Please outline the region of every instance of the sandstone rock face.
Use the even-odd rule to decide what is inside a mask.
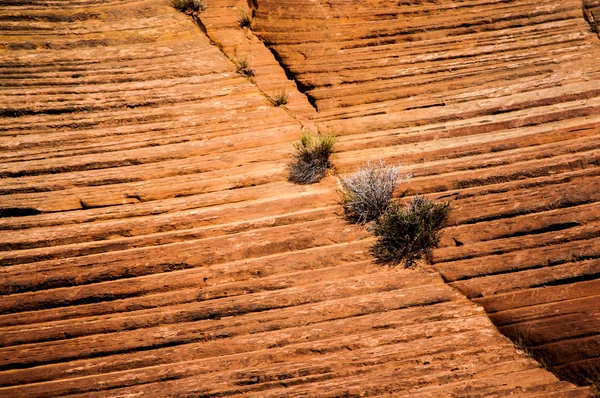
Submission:
[[[323,110],[317,114],[252,32],[236,27],[237,9],[249,7],[245,1],[206,1],[208,8],[199,15],[200,25],[160,0],[28,1],[10,0],[0,8],[0,104],[0,264],[0,397],[166,397],[469,396],[589,397],[591,390],[557,379],[497,331],[482,308],[443,281],[439,274],[483,305],[505,329],[528,323],[547,325],[550,318],[537,308],[570,311],[557,320],[576,326],[556,328],[557,345],[566,340],[565,333],[580,326],[576,311],[589,314],[595,279],[543,288],[535,287],[594,275],[595,258],[597,115],[594,46],[583,33],[571,34],[572,49],[553,40],[543,26],[519,28],[524,37],[541,37],[556,57],[538,65],[535,48],[514,62],[529,65],[521,72],[498,65],[498,72],[513,76],[511,84],[494,80],[477,58],[485,38],[472,36],[473,64],[463,65],[489,78],[470,99],[475,81],[461,75],[461,66],[451,73],[459,80],[439,80],[448,96],[446,105],[408,109],[409,100],[370,101],[369,89],[401,85],[372,79],[365,56],[378,63],[386,46],[357,47],[351,62],[367,79],[350,90],[342,84],[327,83],[308,97]],[[411,189],[437,197],[450,197],[456,209],[434,266],[417,270],[391,269],[374,264],[369,254],[371,234],[340,219],[334,175],[311,187],[286,182],[286,163],[303,128],[334,129],[340,136],[340,152],[335,160],[342,173],[377,154],[401,160],[417,175]],[[345,4],[302,2],[279,34],[269,32],[286,17],[289,4],[259,2],[253,26],[272,41],[277,35],[296,58],[295,46],[309,44],[326,70],[340,64],[331,51],[332,36],[359,35],[369,17],[385,21],[385,15],[372,15],[373,4],[354,3],[361,19],[355,25]],[[309,7],[343,12],[329,19],[341,26],[320,30],[307,15],[322,15]],[[235,56],[247,55],[257,71],[253,82],[236,72]],[[290,106],[278,109],[268,100],[271,91],[283,85],[290,91]],[[548,22],[569,31],[586,24],[581,17]],[[412,44],[432,69],[443,52],[459,51],[449,44],[435,57]],[[285,68],[303,90],[311,85],[290,61]],[[496,287],[497,293],[472,294],[465,283]],[[582,256],[545,267],[534,264],[569,254]],[[540,74],[549,67],[570,72],[571,77]],[[422,105],[445,93],[434,90],[422,98]],[[432,31],[431,48],[446,39]],[[501,62],[502,57],[490,50],[488,63]],[[508,35],[505,46],[491,39],[489,48],[512,46]],[[518,278],[486,268],[515,270]],[[314,36],[293,44],[295,35]],[[298,60],[310,60],[310,50]]]
[[[526,345],[553,370],[581,384],[600,367],[600,222],[600,157],[600,44],[581,16],[581,1],[382,1],[339,2],[261,0],[254,29],[292,73],[320,112],[313,120],[321,129],[338,133],[340,144],[337,165],[341,172],[355,169],[358,163],[381,156],[404,163],[415,176],[409,188],[412,192],[451,202],[454,211],[441,248],[435,254],[435,267],[448,283],[485,308],[501,332]],[[590,1],[585,8],[590,16],[597,10],[597,2]]]

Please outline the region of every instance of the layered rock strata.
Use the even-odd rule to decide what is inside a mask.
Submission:
[[[580,0],[442,1],[369,1],[351,2],[262,0],[256,12],[254,31],[266,42],[319,111],[312,121],[323,131],[335,132],[339,137],[338,172],[354,171],[363,160],[381,157],[400,162],[415,176],[408,189],[438,200],[450,201],[454,209],[442,246],[434,255],[435,266],[445,281],[485,308],[500,331],[527,348],[550,369],[581,384],[598,377],[600,336],[600,226],[599,153],[600,143],[600,43],[583,18]],[[596,3],[588,1],[585,11],[591,16]]]
[[[298,186],[285,181],[293,141],[314,121],[327,124],[327,113],[316,116],[300,93],[292,92],[289,109],[272,106],[264,66],[274,65],[248,31],[237,38],[257,67],[254,82],[236,72],[235,47],[216,41],[221,30],[230,28],[231,13],[246,4],[207,1],[208,8],[200,16],[206,33],[188,17],[159,1],[12,1],[0,8],[2,116],[0,120],[1,253],[0,396],[17,397],[312,396],[475,396],[588,397],[589,389],[558,380],[496,330],[483,310],[443,281],[435,269],[403,270],[375,266],[369,254],[370,234],[339,219],[335,178],[331,176],[315,186]],[[340,135],[339,168],[347,171],[377,150],[371,132],[357,130],[377,119],[355,119],[355,135]],[[480,200],[486,187],[478,183],[457,193],[454,205],[468,210],[457,212],[446,238],[460,237],[461,217],[477,217],[502,205],[493,202],[486,207]],[[425,160],[431,177],[417,176],[414,187],[436,196],[435,185],[457,181],[435,173],[436,168],[460,177],[455,165],[469,161],[459,156],[449,163]],[[567,150],[593,134],[581,127],[564,135],[580,134],[580,140],[555,141],[565,157],[580,155]],[[564,185],[588,179],[591,168],[579,170]],[[520,156],[541,162],[537,151],[517,151]],[[454,250],[446,244],[435,256],[439,261]],[[425,157],[434,155],[436,142],[430,150],[413,146]],[[519,165],[515,157],[505,165],[503,171]],[[340,126],[340,117],[332,114],[332,126]],[[219,26],[217,12],[223,12],[224,24]],[[405,153],[402,147],[388,154]]]

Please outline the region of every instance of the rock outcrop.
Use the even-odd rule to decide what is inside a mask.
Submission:
[[[590,389],[559,380],[498,331],[482,308],[459,291],[485,307],[503,331],[525,324],[538,326],[543,339],[551,308],[569,311],[555,318],[558,345],[581,323],[576,311],[591,315],[596,262],[598,101],[597,50],[581,16],[550,19],[557,2],[538,2],[537,25],[520,24],[516,31],[472,33],[449,15],[447,22],[463,33],[459,47],[440,29],[395,48],[386,29],[397,29],[374,2],[280,2],[259,1],[253,26],[286,64],[283,70],[252,32],[235,26],[237,10],[249,6],[243,1],[206,1],[207,9],[199,15],[200,25],[160,0],[28,1],[10,0],[0,8],[0,135],[0,264],[0,362],[0,397],[322,396],[474,396],[589,397]],[[373,264],[369,251],[372,235],[340,219],[334,175],[311,187],[287,183],[287,161],[303,128],[327,129],[341,136],[335,161],[340,173],[352,170],[363,161],[382,154],[401,161],[416,175],[410,189],[453,202],[454,214],[434,266],[416,270],[392,269]],[[248,56],[257,72],[252,80],[236,72],[235,56]],[[273,107],[268,95],[283,85],[290,93],[289,107]],[[316,113],[285,71],[322,111]],[[515,37],[540,40],[530,50]],[[424,5],[401,5],[430,17]],[[314,7],[332,12],[326,25]],[[372,29],[363,45],[355,46],[364,30]],[[544,26],[567,36],[558,42]],[[424,74],[403,64],[427,67]],[[538,60],[540,47],[549,57]],[[534,3],[520,2],[523,11]]]
[[[454,211],[441,248],[435,254],[435,267],[446,281],[484,308],[501,331],[526,347],[552,370],[581,384],[600,374],[600,278],[600,193],[598,180],[600,153],[600,44],[582,17],[580,0],[444,1],[369,1],[351,2],[261,0],[254,29],[290,71],[320,112],[312,121],[322,129],[339,134],[338,171],[353,171],[361,161],[382,156],[403,163],[415,176],[409,187],[412,192],[451,202]],[[596,2],[591,1],[586,9],[592,15]]]

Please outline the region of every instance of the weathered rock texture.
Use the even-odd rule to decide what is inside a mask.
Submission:
[[[526,345],[555,371],[584,384],[587,372],[600,368],[600,71],[600,43],[583,18],[580,0],[443,1],[297,1],[261,0],[254,23],[255,31],[272,49],[320,111],[312,120],[323,130],[339,134],[338,171],[353,171],[361,161],[381,156],[403,162],[415,176],[409,187],[412,192],[451,202],[454,210],[440,250],[435,252],[435,267],[448,283],[485,308],[500,331]]]
[[[240,2],[210,2],[200,18],[209,36],[223,47],[223,53],[191,19],[156,0],[12,1],[0,7],[1,79],[0,208],[0,263],[0,397],[83,396],[87,397],[338,396],[474,396],[587,397],[590,389],[556,379],[496,330],[483,310],[444,282],[435,269],[405,270],[375,266],[367,250],[373,241],[368,233],[339,219],[335,177],[313,186],[297,186],[286,182],[286,166],[294,141],[314,120],[341,133],[338,164],[342,172],[381,152],[406,161],[417,175],[413,188],[437,196],[451,195],[456,211],[436,260],[446,279],[464,253],[472,253],[473,273],[483,273],[481,264],[505,264],[483,258],[495,249],[539,262],[547,256],[535,239],[558,239],[552,229],[533,237],[525,233],[517,250],[512,236],[575,215],[580,224],[549,250],[575,245],[596,254],[595,240],[582,237],[593,233],[595,197],[596,83],[581,71],[561,88],[549,81],[528,95],[503,83],[477,84],[481,99],[446,104],[445,113],[436,108],[405,111],[400,102],[368,103],[368,89],[340,96],[363,98],[355,108],[332,107],[317,116],[300,93],[292,92],[289,109],[272,107],[268,99],[271,87],[295,87],[283,79],[272,58],[249,31],[235,29],[236,7],[247,6]],[[572,72],[594,65],[585,55],[592,47],[581,33],[573,35],[580,52],[557,46],[557,52],[573,59]],[[256,85],[237,73],[232,57],[243,50],[256,66]],[[326,69],[337,63],[326,37],[336,35],[335,27],[320,34]],[[521,302],[484,295],[486,308]],[[593,270],[592,254],[588,260],[555,270]],[[493,220],[522,212],[515,226]],[[577,283],[578,290],[582,306],[593,291]],[[290,21],[284,40],[304,32]],[[264,2],[263,32],[269,31],[267,20],[273,12]],[[357,50],[381,60],[378,48]],[[462,238],[464,252],[449,243]],[[491,98],[495,88],[509,97]],[[504,122],[506,132],[489,134]],[[322,90],[336,92],[343,86],[336,84]],[[447,83],[448,95],[461,90]],[[531,211],[547,205],[547,215]],[[582,113],[565,121],[560,114]],[[528,127],[509,129],[518,120]],[[353,55],[352,63],[369,73]],[[358,32],[366,24],[348,25]],[[491,108],[505,111],[489,116]],[[535,290],[526,290],[535,301]]]

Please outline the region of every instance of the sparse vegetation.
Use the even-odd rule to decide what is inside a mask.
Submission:
[[[400,165],[387,165],[384,160],[380,160],[375,162],[368,162],[356,172],[347,176],[343,176],[340,181],[342,187],[341,196],[341,202],[347,218],[352,221],[361,224],[369,222],[380,216],[386,209],[390,203],[393,193],[399,184],[409,179],[410,175],[401,176],[400,171]]]
[[[249,14],[246,10],[242,9],[241,8],[238,12],[238,26],[241,28],[251,28],[252,23],[252,19],[251,14]]]
[[[271,102],[274,106],[279,106],[284,105],[288,103],[288,98],[289,96],[285,88],[282,88],[281,90],[276,93],[270,98]]]
[[[201,0],[171,0],[171,5],[179,11],[184,12],[197,12],[204,11],[206,7],[205,1]]]
[[[252,77],[254,76],[254,72],[250,65],[249,61],[248,61],[247,57],[243,56],[245,57],[240,57],[236,59],[237,67],[237,72],[243,75],[248,77]]]
[[[410,174],[400,175],[400,165],[388,165],[381,159],[375,162],[368,162],[356,172],[341,178],[340,182],[342,186],[341,201],[346,216],[350,221],[362,224],[375,220],[371,228],[377,238],[377,242],[372,248],[372,254],[381,262],[396,265],[403,263],[406,268],[413,268],[417,260],[424,257],[430,259],[432,249],[438,245],[441,235],[441,229],[447,220],[450,209],[449,203],[438,204],[422,196],[415,196],[407,206],[403,207],[392,200],[392,195],[399,184],[411,178]]]
[[[299,142],[294,144],[295,152],[293,161],[289,164],[289,180],[301,184],[310,184],[320,181],[326,174],[328,169],[332,167],[330,159],[333,152],[336,139],[334,135],[314,135],[304,131]]]
[[[414,268],[416,260],[424,257],[430,258],[432,249],[438,245],[441,234],[441,229],[447,220],[450,209],[449,203],[438,204],[431,200],[421,196],[415,196],[407,206],[403,207],[393,201],[374,224],[373,231],[378,240],[372,248],[372,253],[379,261],[396,265],[403,263],[406,268]]]

